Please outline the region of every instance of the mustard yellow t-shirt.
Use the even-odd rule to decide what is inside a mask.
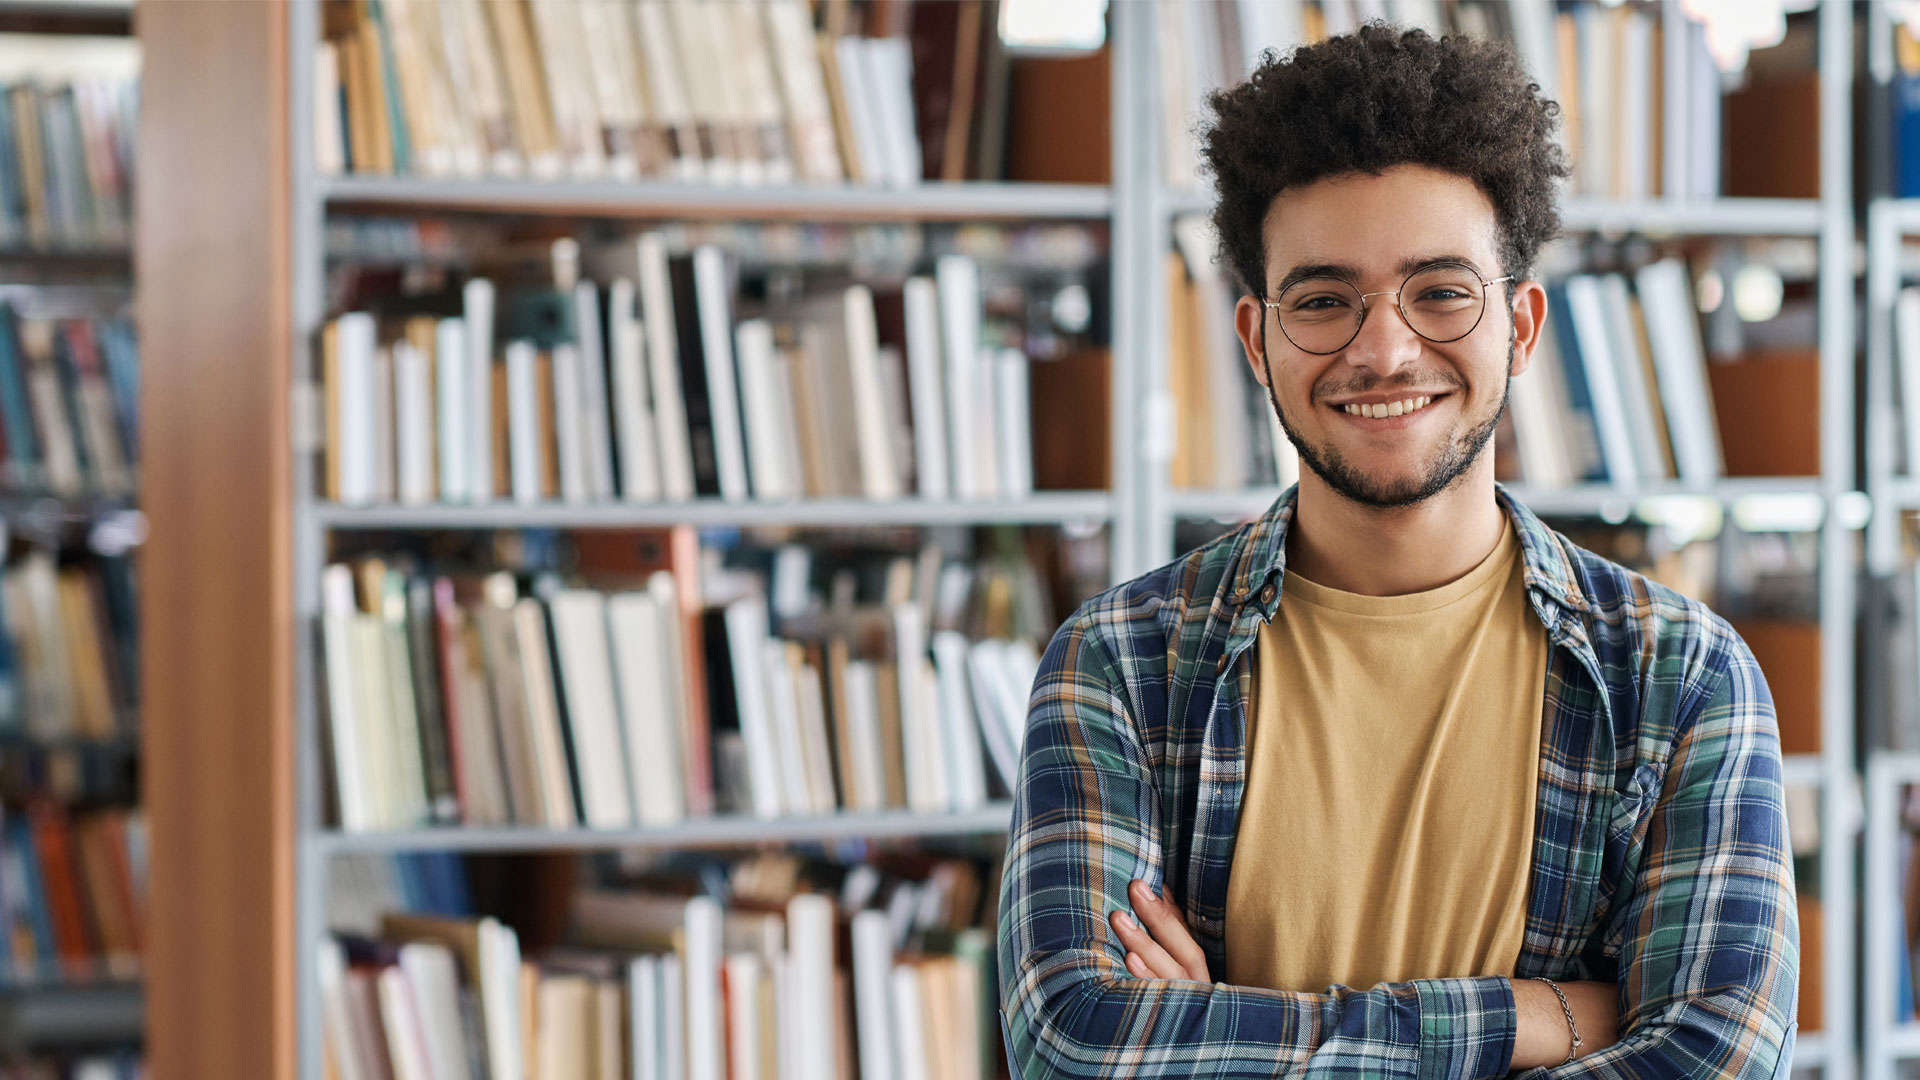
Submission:
[[[1257,633],[1254,691],[1249,712],[1247,778],[1225,907],[1225,982],[1319,993],[1336,984],[1365,989],[1383,981],[1512,974],[1522,944],[1531,858],[1547,653],[1545,629],[1527,608],[1520,546],[1510,524],[1492,553],[1467,575],[1434,590],[1392,597],[1365,596],[1320,586],[1288,572],[1276,616]]]

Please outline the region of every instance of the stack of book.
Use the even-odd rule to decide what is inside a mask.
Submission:
[[[314,66],[316,162],[322,172],[441,177],[654,178],[740,184],[839,183],[909,186],[921,181],[999,177],[1004,159],[1010,68],[989,3],[949,0],[858,9],[828,4],[822,29],[806,0],[721,5],[685,0],[574,3],[549,0],[333,0],[324,7],[325,30]]]
[[[0,933],[0,985],[28,987],[44,983],[133,978],[139,975],[142,937],[141,897],[145,894],[147,843],[143,818],[137,810],[113,808],[73,813],[48,801],[35,801],[23,813],[7,813],[0,822],[0,920],[4,920],[4,933]]]
[[[344,313],[327,324],[321,343],[327,434],[322,491],[339,503],[638,502],[826,497],[956,499],[1021,498],[1035,490],[1033,397],[1058,383],[1033,379],[1018,325],[986,317],[980,263],[959,253],[939,256],[930,273],[884,284],[850,283],[781,300],[742,298],[736,261],[714,244],[673,253],[659,233],[644,234],[605,284],[578,277],[572,240],[557,244],[553,282],[536,288],[498,289],[489,278],[470,278],[439,314]],[[1080,449],[1079,460],[1105,460],[1104,442]],[[1074,365],[1033,362],[1053,372]],[[1081,405],[1103,415],[1106,401]]]
[[[886,893],[886,877],[867,866],[848,871],[837,892],[738,893],[724,906],[710,896],[591,888],[574,896],[568,944],[527,956],[516,931],[493,918],[388,914],[373,935],[343,934],[324,942],[319,961],[325,1045],[332,1073],[348,1080],[386,1076],[683,1076],[691,1080],[921,1076],[990,1080],[1002,1066],[992,1002],[990,931],[975,922],[982,878],[969,863],[941,862],[920,882],[901,882]]]
[[[1711,198],[1721,194],[1722,75],[1707,47],[1706,27],[1689,17],[1664,18],[1660,5],[1516,0],[1239,0],[1222,4],[1161,0],[1159,21],[1166,180],[1174,189],[1197,186],[1199,173],[1198,146],[1193,134],[1208,91],[1240,80],[1267,48],[1281,54],[1378,19],[1430,32],[1511,40],[1545,97],[1561,104],[1562,139],[1574,166],[1573,193],[1602,199]],[[1685,36],[1670,49],[1665,37],[1669,32]]]
[[[0,735],[22,736],[44,744],[67,740],[103,742],[130,737],[136,730],[138,674],[136,596],[130,559],[102,558],[59,564],[47,550],[33,550],[0,567]]]
[[[46,493],[62,497],[96,496],[125,499],[134,492],[139,382],[138,355],[131,320],[124,318],[45,317],[23,313],[11,305],[0,304],[0,477],[5,490],[22,493]]]
[[[857,604],[852,570],[836,574],[830,604],[809,593],[809,549],[791,545],[775,554],[771,574],[705,570],[691,529],[657,531],[625,565],[584,575],[592,585],[564,583],[555,575],[410,571],[376,557],[329,566],[323,586],[322,630],[335,793],[341,828],[356,831],[453,824],[610,828],[662,825],[718,810],[767,818],[902,808],[931,813],[975,809],[1012,788],[1039,639],[1052,629],[1045,612],[1031,610],[1042,587],[1032,570],[1018,563],[946,561],[935,548],[879,566],[879,594]]]
[[[0,247],[47,248],[126,245],[132,219],[131,177],[137,102],[137,79],[76,76],[70,79],[9,81],[0,85]]]

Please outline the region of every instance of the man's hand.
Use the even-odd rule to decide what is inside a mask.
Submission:
[[[1126,967],[1137,978],[1157,978],[1211,982],[1204,954],[1189,933],[1180,914],[1171,901],[1155,895],[1144,881],[1136,879],[1129,885],[1129,897],[1144,926],[1139,925],[1123,910],[1116,910],[1109,915],[1109,923],[1127,950]]]

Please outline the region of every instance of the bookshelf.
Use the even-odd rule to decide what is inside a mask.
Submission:
[[[151,426],[144,496],[151,519],[148,795],[155,825],[150,1063],[155,1076],[318,1078],[321,1074],[315,955],[329,863],[338,856],[408,852],[574,852],[819,843],[877,837],[994,835],[1006,827],[1005,805],[941,816],[897,812],[756,820],[716,818],[638,829],[459,828],[348,835],[324,818],[314,619],[329,539],[377,530],[622,529],[662,525],[930,525],[1107,523],[1114,579],[1126,579],[1168,559],[1176,520],[1257,513],[1278,491],[1179,492],[1167,481],[1168,449],[1150,437],[1165,423],[1168,304],[1161,269],[1176,215],[1205,212],[1206,197],[1161,182],[1156,36],[1151,4],[1112,4],[1112,185],[930,183],[914,188],[724,188],[657,182],[457,181],[320,175],[314,167],[310,92],[320,15],[314,0],[279,5],[155,4],[139,12],[148,61],[139,243],[134,247],[152,378],[142,406]],[[1112,260],[1112,475],[1109,489],[989,502],[802,500],[780,504],[702,501],[676,506],[339,507],[318,499],[308,462],[315,333],[325,315],[326,224],[333,215],[376,211],[768,221],[1073,221],[1106,224]],[[1814,237],[1820,250],[1821,464],[1817,476],[1727,480],[1708,488],[1591,486],[1522,492],[1532,506],[1551,513],[1613,521],[1658,513],[1663,500],[1705,501],[1718,510],[1796,515],[1821,536],[1821,670],[1851,672],[1852,544],[1863,516],[1852,468],[1851,215],[1848,178],[1849,5],[1829,0],[1821,6],[1822,199],[1575,202],[1565,212],[1569,230],[1609,235]],[[1836,913],[1852,908],[1853,682],[1843,675],[1822,680],[1822,753],[1787,760],[1789,779],[1821,787],[1823,898]],[[1853,945],[1848,919],[1830,918],[1823,944],[1828,1030],[1852,1031]],[[1795,1062],[1845,1080],[1853,1074],[1852,1040],[1802,1033]],[[205,142],[161,139],[156,132],[219,131]],[[209,769],[209,760],[252,763],[251,769]]]
[[[1844,1080],[1854,1075],[1855,936],[1852,925],[1858,810],[1854,726],[1855,549],[1863,529],[1886,519],[1857,487],[1854,452],[1854,214],[1852,202],[1851,87],[1855,6],[1842,0],[1818,3],[1819,198],[1756,197],[1603,199],[1580,194],[1562,203],[1565,234],[1611,241],[1627,238],[1802,237],[1814,239],[1818,249],[1819,471],[1814,476],[1722,477],[1709,484],[1583,484],[1549,488],[1514,486],[1515,495],[1542,516],[1606,522],[1657,521],[1674,512],[1720,515],[1755,528],[1819,533],[1820,754],[1788,757],[1787,782],[1819,789],[1820,837],[1818,887],[1825,912],[1821,946],[1824,1032],[1799,1032],[1793,1066]],[[1159,266],[1175,242],[1174,219],[1211,211],[1206,192],[1167,187],[1160,158],[1162,121],[1154,94],[1115,92],[1127,122],[1115,127],[1149,133],[1130,144],[1129,175],[1152,179],[1144,191],[1115,191],[1122,211],[1139,217],[1116,223],[1116,290],[1126,290],[1116,341],[1134,344],[1125,366],[1141,404],[1131,422],[1147,433],[1176,414],[1168,351],[1172,295]],[[1173,446],[1140,438],[1129,514],[1142,567],[1172,558],[1176,522],[1240,522],[1265,510],[1282,489],[1270,486],[1240,491],[1182,489],[1173,483]],[[1117,5],[1121,56],[1143,86],[1161,85],[1152,4]],[[1674,40],[1682,5],[1666,2],[1651,6]],[[1891,210],[1920,232],[1920,212],[1910,206]],[[1672,86],[1675,57],[1670,49],[1663,57]],[[1888,400],[1870,388],[1869,401]]]

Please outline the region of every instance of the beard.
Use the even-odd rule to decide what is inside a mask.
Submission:
[[[1268,360],[1267,389],[1270,402],[1290,443],[1295,447],[1302,464],[1336,492],[1355,503],[1384,510],[1415,505],[1445,491],[1477,461],[1491,441],[1510,403],[1511,375],[1506,376],[1500,403],[1494,413],[1453,440],[1419,477],[1392,483],[1366,474],[1348,462],[1332,446],[1320,447],[1310,443],[1289,423],[1277,400]],[[1516,351],[1515,335],[1510,331],[1506,370],[1511,373]]]

